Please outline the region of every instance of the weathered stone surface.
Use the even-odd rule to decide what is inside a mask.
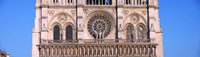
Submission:
[[[116,0],[108,0],[108,3],[104,2],[105,0],[36,0],[36,11],[35,24],[33,28],[32,35],[32,57],[74,57],[78,56],[83,57],[96,57],[100,56],[105,57],[114,57],[118,56],[125,57],[147,57],[152,56],[159,57],[163,57],[162,36],[162,31],[160,25],[160,21],[158,14],[158,1],[156,0],[149,0],[149,3],[151,7],[149,8],[150,22],[150,27],[154,29],[150,31],[150,39],[155,41],[145,40],[146,38],[147,40],[147,21],[146,0],[117,0],[117,5],[118,8],[116,10]],[[108,18],[104,20],[109,20],[112,25],[108,25],[104,26],[104,24],[92,26],[93,27],[97,26],[96,28],[88,29],[88,25],[91,19],[97,15],[103,15],[108,17]],[[54,41],[54,27],[59,25],[60,29],[59,34],[60,34],[59,41]],[[66,30],[67,26],[71,26],[72,28],[72,35],[70,40],[66,38],[68,34]],[[118,38],[120,39],[115,39],[116,27],[116,19],[118,19]],[[109,33],[105,36],[106,33],[100,31],[108,31],[103,28],[103,27],[109,27]],[[127,30],[127,26],[131,26],[131,29]],[[104,21],[99,20],[100,24]],[[103,16],[98,18],[103,19]],[[88,31],[93,29],[93,32]],[[114,41],[119,40],[119,43]],[[97,28],[101,28],[103,29],[95,29]],[[92,33],[96,32],[96,34],[92,34]],[[127,31],[131,31],[132,32],[127,32]],[[116,14],[118,15],[116,18]],[[76,35],[77,33],[77,37],[76,39]],[[138,28],[141,27],[142,29]],[[77,6],[77,11],[76,9]],[[118,12],[115,11],[117,10]],[[96,38],[93,37],[95,36]],[[57,42],[59,43],[54,43]],[[107,52],[102,52],[105,51]]]

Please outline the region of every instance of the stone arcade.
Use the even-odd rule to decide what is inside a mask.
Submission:
[[[163,57],[162,36],[162,31],[160,25],[160,20],[158,14],[158,0],[149,0],[149,11],[147,11],[147,5],[146,0],[36,0],[36,11],[35,24],[33,28],[32,35],[32,57]],[[148,35],[148,31],[150,34],[150,38],[146,35]],[[147,17],[149,15],[149,19]]]

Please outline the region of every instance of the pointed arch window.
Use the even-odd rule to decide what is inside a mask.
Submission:
[[[55,27],[54,25],[53,32],[53,38],[54,42],[59,42],[60,38],[60,28],[57,24]]]
[[[58,3],[58,0],[53,0],[53,3]]]
[[[68,3],[72,3],[73,0],[68,0]]]
[[[125,4],[127,5],[131,5],[131,0],[125,0]]]
[[[133,26],[129,25],[128,25],[126,29],[126,38],[129,42],[131,40],[132,43],[134,38],[134,34],[133,30],[134,32]]]
[[[66,41],[68,42],[72,42],[73,38],[73,29],[71,25],[68,25],[66,28]]]
[[[143,26],[140,25],[137,30],[138,38],[139,39],[144,39],[144,30]]]

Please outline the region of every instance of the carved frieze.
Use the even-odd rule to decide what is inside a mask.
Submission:
[[[71,10],[72,17],[73,16],[75,16],[76,12],[76,10]]]
[[[58,16],[58,21],[62,23],[66,22],[67,20],[67,16],[63,14]]]
[[[116,12],[115,9],[112,9],[112,13],[114,16]]]
[[[83,9],[83,11],[86,15],[89,11],[88,9]]]
[[[124,10],[121,12],[125,15],[126,15],[130,12],[128,10]]]
[[[142,15],[146,15],[147,11],[146,10],[142,10],[140,11]]]
[[[137,24],[139,20],[139,16],[137,15],[131,15],[130,17],[131,21],[135,24],[136,22]]]
[[[49,10],[48,13],[50,16],[54,15],[55,11],[54,13],[54,10]]]

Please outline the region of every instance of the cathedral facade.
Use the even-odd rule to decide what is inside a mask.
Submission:
[[[160,25],[160,21],[158,13],[158,0],[36,0],[36,12],[35,23],[32,32],[32,57],[163,57],[162,36],[162,30]]]

